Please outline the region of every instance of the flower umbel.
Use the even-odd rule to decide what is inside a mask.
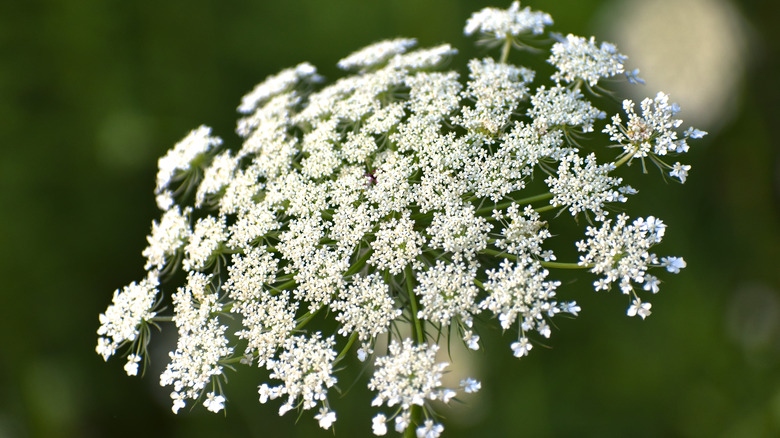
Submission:
[[[257,391],[261,404],[280,398],[279,414],[309,411],[322,429],[333,429],[339,417],[331,389],[339,389],[345,367],[366,366],[374,373],[363,381],[374,394],[373,405],[387,409],[374,415],[370,429],[377,436],[393,431],[426,438],[441,436],[445,428],[437,411],[457,396],[466,399],[483,385],[476,379],[464,376],[457,388],[448,388],[442,378],[449,364],[436,358],[439,344],[460,338],[471,351],[481,349],[480,325],[493,323],[512,334],[506,352],[520,359],[553,335],[555,315],[580,313],[571,285],[561,282],[560,269],[579,269],[581,275],[595,275],[594,290],[609,290],[615,283],[626,296],[628,316],[649,317],[652,305],[643,298],[659,292],[664,271],[676,274],[687,265],[681,257],[655,255],[667,225],[653,215],[631,220],[625,211],[634,188],[626,184],[632,159],[649,160],[682,184],[690,177],[691,165],[663,161],[689,151],[689,142],[707,134],[692,127],[680,133],[679,107],[663,92],[641,102],[639,113],[630,99],[605,123],[610,101],[593,91],[606,89],[605,80],[638,82],[637,73],[613,44],[571,35],[551,43],[541,38],[553,18],[515,2],[506,10],[487,8],[471,16],[464,33],[477,34],[489,45],[501,46],[501,56],[468,60],[468,79],[441,67],[458,53],[449,44],[416,50],[413,38],[378,41],[337,62],[347,75],[325,86],[315,67],[305,62],[265,79],[241,100],[237,130],[242,144],[226,145],[204,125],[192,131],[160,160],[155,195],[162,214],[152,225],[144,255],[146,278],[116,291],[100,322],[96,352],[106,360],[122,349],[127,375],[137,375],[146,361],[152,329],[173,321],[179,338],[159,383],[170,388],[174,413],[196,401],[212,412],[227,410],[226,373],[247,365],[264,369]],[[544,79],[528,67],[509,63],[510,50],[532,48],[512,55],[532,56],[540,51],[556,71]],[[580,260],[562,260],[561,244],[579,249]]]

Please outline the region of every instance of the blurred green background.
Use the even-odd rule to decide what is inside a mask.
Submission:
[[[113,290],[143,276],[141,254],[152,219],[158,217],[153,195],[157,158],[193,128],[206,123],[229,143],[238,143],[233,131],[239,98],[270,73],[309,60],[330,80],[339,76],[335,61],[370,42],[397,36],[417,37],[422,47],[448,41],[461,50],[451,65],[462,70],[466,59],[483,55],[461,33],[469,13],[489,5],[506,7],[508,2],[436,0],[151,1],[87,0],[9,0],[0,5],[0,272],[3,278],[0,326],[0,438],[69,437],[332,436],[306,414],[295,424],[294,413],[279,419],[276,404],[259,405],[252,376],[230,374],[228,415],[213,415],[198,407],[174,417],[166,391],[158,387],[159,359],[144,379],[126,377],[119,359],[105,364],[94,351],[99,314],[109,304]],[[556,31],[613,40],[648,75],[647,96],[674,86],[691,101],[681,116],[712,135],[694,144],[688,160],[694,167],[687,185],[662,184],[656,173],[629,181],[642,189],[630,209],[663,218],[669,226],[660,254],[684,255],[689,267],[665,283],[646,322],[625,317],[626,299],[617,292],[594,294],[583,281],[566,292],[584,307],[580,318],[559,321],[548,349],[539,348],[520,361],[511,357],[507,338],[486,335],[486,353],[472,355],[470,372],[483,380],[483,390],[462,409],[445,410],[446,436],[607,437],[780,437],[780,158],[776,130],[780,125],[778,81],[778,16],[774,2],[751,0],[732,5],[724,0],[632,1],[569,0],[525,3],[553,14]],[[362,383],[337,403],[336,436],[369,436],[372,411]],[[157,335],[158,358],[171,348],[173,338]],[[628,20],[633,15],[658,20],[669,28]],[[647,62],[667,74],[652,82]]]

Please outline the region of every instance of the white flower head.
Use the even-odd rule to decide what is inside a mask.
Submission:
[[[551,50],[551,57],[547,60],[559,70],[551,77],[557,82],[571,83],[577,80],[582,80],[593,88],[601,78],[608,78],[624,72],[624,63],[627,58],[618,52],[615,46],[609,43],[603,43],[599,46],[596,45],[594,36],[589,39],[569,34],[566,39],[555,43]]]
[[[387,331],[392,322],[401,315],[402,311],[395,307],[394,301],[390,295],[390,289],[378,274],[373,274],[366,277],[356,276],[351,285],[343,289],[339,294],[339,298],[330,304],[331,309],[339,312],[335,319],[343,325],[338,333],[348,336],[353,332],[358,333],[358,340],[365,341]]]
[[[469,393],[475,393],[481,389],[481,383],[477,380],[470,378],[461,381],[460,384],[464,389],[464,392]]]
[[[312,409],[320,402],[326,402],[328,389],[336,384],[337,380],[333,375],[333,362],[336,357],[336,352],[331,349],[335,343],[333,336],[322,340],[320,332],[316,332],[309,337],[301,335],[288,338],[284,343],[284,350],[279,354],[277,359],[269,359],[266,366],[271,371],[270,378],[279,380],[283,383],[269,391],[278,391],[279,396],[286,395],[288,401],[280,407],[279,415],[283,415],[299,403],[304,410]],[[318,419],[322,427],[327,428],[335,421],[335,413],[326,410],[320,411]]]
[[[444,429],[443,425],[435,423],[429,419],[424,421],[424,424],[416,429],[416,434],[417,438],[437,438],[440,436]]]
[[[217,218],[209,215],[208,217],[199,219],[196,223],[188,244],[184,249],[186,257],[184,259],[182,265],[186,271],[203,269],[223,243],[227,239],[226,222],[225,217]]]
[[[556,290],[560,285],[560,281],[547,281],[548,271],[542,268],[538,261],[525,259],[512,263],[505,259],[501,264],[499,269],[488,270],[488,280],[483,286],[488,293],[487,297],[479,304],[480,308],[489,310],[498,317],[501,327],[506,331],[517,321],[523,331],[536,330],[545,337],[549,337],[549,327],[544,319],[554,316],[561,310],[555,298]],[[512,350],[517,352],[517,348],[513,345]]]
[[[518,36],[527,33],[540,36],[546,26],[552,25],[553,21],[549,14],[539,11],[533,11],[528,7],[520,10],[520,2],[514,1],[508,10],[493,8],[485,8],[473,14],[468,20],[464,30],[464,35],[471,35],[478,32],[490,35],[497,39],[504,39],[510,36]]]
[[[459,318],[464,321],[470,321],[473,314],[478,313],[477,295],[479,291],[473,283],[476,274],[476,270],[466,268],[465,264],[447,264],[441,261],[437,261],[436,265],[417,275],[418,286],[414,290],[415,294],[419,296],[422,309],[418,311],[418,318],[424,319],[447,326],[452,318]]]
[[[203,406],[208,410],[214,413],[217,413],[224,409],[225,397],[221,395],[217,395],[213,392],[209,392],[207,395],[206,400],[203,401]]]
[[[466,89],[462,94],[464,98],[475,101],[475,108],[464,107],[462,111],[463,115],[454,121],[471,130],[485,129],[491,133],[496,134],[509,123],[510,118],[522,100],[528,96],[526,84],[533,80],[534,72],[526,68],[495,62],[491,57],[480,60],[474,59],[469,62],[470,78]]]
[[[666,267],[667,271],[675,274],[679,273],[681,269],[685,268],[687,265],[684,259],[680,257],[662,257],[661,262],[662,266]]]
[[[691,128],[683,134],[683,138],[680,138],[676,129],[682,125],[682,120],[675,117],[680,111],[678,104],[669,102],[669,96],[660,91],[653,99],[645,98],[640,104],[641,116],[636,113],[634,102],[629,99],[623,100],[623,108],[629,120],[624,124],[619,114],[615,114],[612,118],[612,123],[606,125],[602,131],[610,135],[610,139],[623,146],[624,152],[634,157],[641,158],[651,155],[661,157],[671,154],[679,154],[688,152],[689,146],[687,142],[688,138],[699,138],[707,133]],[[686,167],[678,164],[672,171],[683,183],[691,166]]]
[[[135,354],[131,354],[127,356],[127,362],[124,369],[129,376],[136,376],[138,373],[138,364],[141,360],[141,356]]]
[[[554,197],[549,203],[554,206],[567,206],[571,214],[575,216],[579,213],[589,211],[593,213],[597,221],[603,221],[608,213],[605,209],[606,204],[616,202],[625,203],[627,199],[621,186],[622,178],[608,175],[616,168],[613,163],[598,164],[595,154],[591,153],[585,159],[575,153],[566,157],[559,163],[557,175],[548,177],[545,181]]]
[[[175,315],[174,320],[179,332],[176,350],[169,352],[170,361],[160,378],[160,386],[172,386],[177,395],[174,399],[174,409],[178,400],[190,399],[197,400],[211,381],[222,376],[223,367],[220,361],[232,354],[233,350],[226,336],[227,327],[221,323],[217,315],[222,309],[217,291],[212,284],[213,276],[195,272],[189,272],[185,286],[178,289],[172,296]],[[213,408],[217,408],[220,402],[215,398]]]
[[[242,98],[241,104],[238,108],[238,112],[246,114],[253,112],[257,107],[271,98],[284,92],[289,90],[300,82],[304,81],[309,82],[318,82],[322,79],[316,72],[316,68],[310,64],[304,62],[293,68],[286,69],[275,75],[269,77],[264,81],[259,84],[249,93]]]
[[[486,8],[471,15],[464,30],[490,46],[502,45],[501,57],[466,60],[460,68],[446,69],[458,51],[448,44],[416,49],[414,39],[400,38],[376,42],[338,61],[344,76],[325,86],[313,65],[305,62],[268,77],[240,100],[237,144],[224,146],[206,125],[194,129],[159,160],[154,194],[163,214],[152,224],[144,253],[146,278],[116,291],[99,324],[96,352],[105,360],[121,351],[126,356],[125,373],[136,376],[147,359],[149,338],[169,320],[179,333],[159,384],[169,386],[174,414],[194,400],[213,413],[225,411],[228,370],[248,366],[266,368],[269,382],[258,385],[259,403],[277,400],[278,413],[310,411],[321,428],[333,428],[337,417],[327,398],[353,356],[373,369],[367,383],[374,396],[372,405],[391,409],[372,418],[372,433],[386,436],[392,419],[396,431],[425,438],[439,438],[444,428],[434,408],[481,389],[481,382],[467,377],[455,388],[445,387],[448,364],[437,358],[439,336],[460,339],[470,350],[480,350],[480,326],[474,317],[484,311],[515,338],[508,342],[512,355],[526,357],[539,339],[551,338],[556,314],[577,315],[581,310],[557,277],[561,268],[579,268],[597,292],[617,286],[633,300],[626,314],[646,318],[652,307],[637,295],[658,292],[662,281],[653,270],[677,273],[687,265],[681,257],[658,257],[651,251],[666,235],[666,224],[652,215],[630,221],[628,214],[607,217],[637,191],[626,184],[633,158],[654,163],[668,176],[686,182],[691,166],[665,158],[689,151],[688,143],[707,134],[692,127],[680,132],[679,108],[662,92],[637,104],[623,100],[623,110],[601,128],[602,81],[624,72],[629,82],[641,82],[614,45],[571,35],[552,34],[557,41],[543,56],[555,71],[550,78],[510,62],[510,50],[530,49],[530,56],[546,50],[532,41],[553,23],[550,15],[512,2],[508,9]],[[579,261],[558,248],[575,241]],[[163,279],[175,283],[169,290],[159,284]],[[553,236],[561,245],[546,247]]]
[[[145,279],[138,283],[134,282],[120,290],[114,292],[112,303],[105,312],[98,316],[101,324],[97,331],[100,336],[96,350],[106,360],[115,352],[118,347],[128,342],[135,342],[140,334],[142,325],[147,324],[157,315],[154,309],[157,302],[159,279],[159,271],[150,271]]]
[[[420,232],[414,230],[414,222],[410,219],[409,212],[405,212],[403,216],[399,219],[394,218],[389,221],[380,224],[380,228],[376,233],[376,239],[372,244],[373,253],[367,262],[382,270],[386,269],[393,274],[399,274],[405,267],[413,262],[417,256],[421,254],[425,239]]]
[[[661,242],[665,229],[663,222],[653,217],[636,219],[632,224],[628,224],[628,217],[621,213],[613,226],[611,220],[605,221],[600,229],[589,227],[586,232],[588,239],[577,242],[578,251],[586,253],[580,259],[580,265],[591,266],[591,272],[605,275],[594,284],[596,290],[607,290],[611,283],[618,281],[622,292],[628,295],[633,289],[632,283],[643,283],[651,281],[650,289],[657,293],[658,284],[654,276],[647,276],[647,270],[654,266],[664,266],[671,272],[676,273],[686,265],[683,259],[676,257],[663,257],[659,263],[658,257],[650,251],[651,247]]]
[[[392,40],[387,40],[372,44],[342,59],[338,63],[338,67],[344,70],[362,70],[378,66],[385,62],[393,56],[404,53],[410,48],[417,44],[415,39],[399,38]]]
[[[674,177],[679,179],[681,183],[685,183],[686,180],[691,167],[690,165],[684,165],[679,162],[677,162],[672,166],[672,170],[669,172],[669,176]]]
[[[511,348],[514,356],[520,358],[528,355],[533,346],[529,341],[528,337],[521,337],[518,341],[511,344]]]
[[[528,115],[533,118],[533,122],[536,127],[544,131],[555,128],[569,129],[577,128],[584,133],[592,132],[595,120],[605,118],[606,114],[593,106],[583,95],[579,90],[572,90],[558,84],[548,89],[544,86],[539,87],[536,94],[531,97],[531,106],[528,110]]]
[[[380,436],[384,436],[387,432],[387,427],[386,423],[387,419],[384,414],[380,413],[373,417],[372,422],[372,430],[375,435]]]
[[[643,319],[644,319],[651,314],[651,310],[652,304],[648,302],[643,302],[638,299],[634,299],[631,305],[627,311],[627,316],[631,317],[639,315]]]
[[[411,411],[402,411],[402,413],[395,418],[395,428],[396,432],[402,433],[409,426],[411,422]]]
[[[324,429],[328,429],[335,423],[336,419],[336,412],[332,411],[325,407],[321,407],[319,413],[314,417],[318,422],[320,427]]]
[[[439,346],[426,344],[416,345],[408,337],[401,344],[393,340],[388,348],[388,355],[376,358],[374,374],[367,387],[378,394],[371,404],[377,407],[386,404],[389,408],[399,404],[402,413],[396,419],[396,431],[403,431],[409,424],[412,405],[424,406],[427,400],[440,400],[446,403],[457,393],[454,389],[442,387],[442,380],[443,374],[448,364],[443,362],[438,364],[434,359]]]
[[[181,249],[188,240],[191,234],[189,222],[189,215],[192,210],[188,207],[181,211],[178,206],[166,211],[159,222],[153,222],[151,235],[147,237],[148,247],[144,250],[142,254],[147,260],[145,267],[147,270],[153,267],[159,270],[163,269],[168,261]]]
[[[207,196],[217,194],[231,182],[235,170],[238,163],[238,158],[233,156],[231,150],[226,150],[214,158],[209,166],[205,171],[203,179],[198,188],[195,205],[199,207],[203,206],[206,201]]]
[[[211,136],[211,128],[206,126],[202,126],[192,131],[183,139],[174,146],[164,157],[160,158],[158,163],[159,169],[157,176],[157,184],[155,192],[157,195],[163,193],[173,181],[177,180],[179,173],[188,171],[202,155],[221,145],[222,141],[220,138]]]

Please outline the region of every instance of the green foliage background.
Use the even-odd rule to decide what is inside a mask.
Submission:
[[[279,419],[276,406],[256,403],[256,380],[244,373],[230,375],[228,415],[212,415],[200,407],[174,417],[166,391],[158,387],[158,374],[173,339],[157,335],[158,359],[144,379],[126,377],[121,359],[105,364],[95,352],[97,316],[110,302],[112,291],[142,277],[144,239],[158,213],[152,196],[157,158],[201,122],[234,145],[235,109],[241,96],[270,73],[309,60],[330,80],[339,76],[335,61],[370,42],[397,36],[417,37],[421,47],[448,41],[461,50],[453,65],[482,54],[461,33],[466,17],[489,2],[461,0],[353,0],[229,1],[9,0],[0,5],[0,323],[0,438],[69,437],[331,436],[306,414],[295,424],[294,413]],[[445,436],[608,437],[780,437],[780,151],[775,130],[780,126],[775,3],[750,0],[737,4],[752,25],[751,64],[740,89],[738,112],[729,123],[693,147],[689,161],[695,167],[687,185],[645,184],[630,208],[663,218],[670,227],[660,253],[685,256],[689,268],[667,281],[653,303],[654,314],[646,321],[624,317],[627,301],[617,292],[594,294],[584,282],[567,287],[584,309],[579,318],[560,321],[547,349],[539,348],[521,361],[512,358],[507,339],[489,335],[485,353],[476,354],[483,393],[467,400],[467,409],[441,412],[449,418]],[[529,1],[530,6],[552,13],[557,31],[600,35],[594,16],[609,4],[601,0]],[[337,436],[369,436],[372,411],[361,383],[338,403]]]

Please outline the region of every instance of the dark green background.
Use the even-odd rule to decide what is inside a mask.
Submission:
[[[0,438],[69,437],[332,436],[306,414],[295,424],[294,413],[278,418],[278,403],[259,405],[252,376],[230,375],[228,416],[210,414],[200,407],[174,417],[165,391],[158,387],[159,361],[144,379],[126,377],[121,359],[105,364],[94,351],[99,313],[105,310],[113,290],[143,276],[141,254],[152,219],[158,216],[152,193],[158,157],[198,124],[208,124],[229,143],[237,143],[233,131],[239,98],[267,75],[302,61],[311,61],[330,80],[338,76],[335,61],[370,42],[397,36],[416,37],[423,46],[449,41],[461,50],[453,66],[480,54],[461,33],[466,17],[489,2],[438,0],[368,1],[346,0],[246,1],[8,0],[0,8],[0,310]],[[753,0],[737,4],[752,27],[748,76],[740,85],[739,109],[731,121],[694,147],[688,160],[695,167],[686,186],[647,183],[631,208],[663,218],[670,227],[660,253],[685,256],[689,267],[676,277],[668,276],[647,321],[625,318],[626,300],[616,292],[595,294],[582,282],[569,289],[584,309],[579,319],[559,321],[548,349],[538,348],[520,362],[510,356],[509,339],[487,336],[486,354],[477,355],[483,392],[467,400],[471,409],[441,412],[450,419],[444,436],[611,437],[780,437],[780,223],[778,138],[777,14],[772,2]],[[553,14],[557,31],[600,35],[593,18],[606,2],[588,0],[528,3]],[[357,386],[346,398],[333,397],[338,408],[337,437],[370,435],[370,396]],[[159,335],[155,340],[163,351],[174,341]]]

